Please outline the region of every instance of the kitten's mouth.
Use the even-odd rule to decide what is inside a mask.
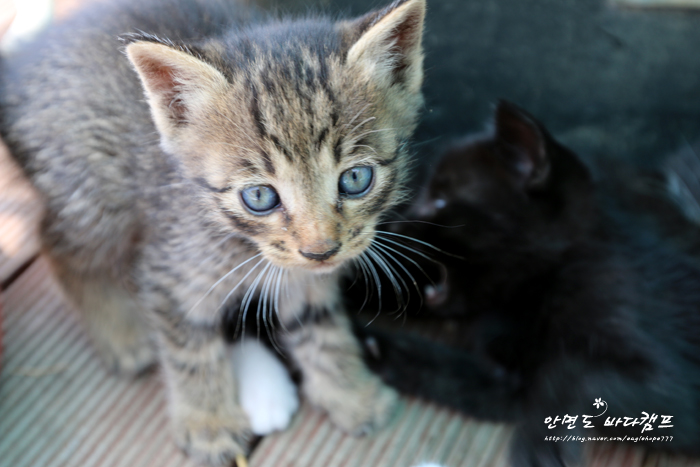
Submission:
[[[426,304],[431,307],[438,307],[444,304],[449,297],[448,276],[448,272],[445,266],[441,264],[440,268],[441,276],[440,281],[435,284],[425,286],[424,292]]]
[[[341,261],[324,261],[320,262],[317,262],[309,266],[311,270],[317,273],[328,273],[333,271],[339,267],[343,262]]]

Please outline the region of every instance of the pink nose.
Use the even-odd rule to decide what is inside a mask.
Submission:
[[[325,241],[317,242],[311,245],[306,246],[299,249],[299,253],[306,258],[317,261],[323,261],[329,259],[340,251],[341,243],[333,240],[327,240]]]

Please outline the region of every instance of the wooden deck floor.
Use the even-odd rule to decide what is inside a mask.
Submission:
[[[4,319],[5,349],[0,376],[0,467],[149,467],[154,466],[183,467],[193,465],[177,449],[170,439],[162,384],[157,372],[135,380],[118,379],[104,371],[91,348],[76,314],[64,300],[44,261],[38,254],[39,245],[36,230],[42,204],[4,150],[0,150],[0,278]],[[391,425],[375,436],[359,439],[346,436],[332,426],[324,415],[305,405],[286,431],[263,439],[250,456],[250,467],[409,467],[420,462],[440,462],[449,467],[506,467],[506,448],[511,429],[504,425],[475,422],[445,409],[416,400],[405,399]],[[589,465],[599,467],[700,466],[700,462],[647,453],[628,447],[598,445],[589,451]]]

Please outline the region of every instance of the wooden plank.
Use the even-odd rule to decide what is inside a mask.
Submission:
[[[0,141],[0,284],[5,283],[21,266],[38,253],[40,245],[38,233],[38,226],[42,213],[42,205],[38,195],[23,174],[20,168],[10,156],[5,146]]]
[[[422,462],[444,462],[448,459],[468,459],[476,448],[471,442],[458,442],[460,430],[470,429],[474,439],[479,432],[486,443],[478,448],[479,465],[498,467],[507,465],[500,454],[509,438],[509,430],[502,425],[479,423],[457,415],[446,409],[413,399],[404,399],[389,426],[372,436],[364,437],[351,437],[334,427],[327,417],[307,405],[303,406],[290,428],[284,432],[266,437],[256,449],[250,460],[251,467],[407,467]]]
[[[175,446],[170,436],[162,384],[157,373],[134,380],[117,378],[108,374],[102,367],[89,344],[75,312],[67,305],[44,260],[40,258],[2,294],[6,344],[0,379],[0,463],[17,467],[41,466],[46,467],[80,466],[149,467],[159,465],[195,467]]]

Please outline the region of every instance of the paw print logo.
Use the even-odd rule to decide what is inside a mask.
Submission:
[[[598,409],[604,405],[607,405],[607,403],[600,398],[596,398],[594,403],[593,405]]]

